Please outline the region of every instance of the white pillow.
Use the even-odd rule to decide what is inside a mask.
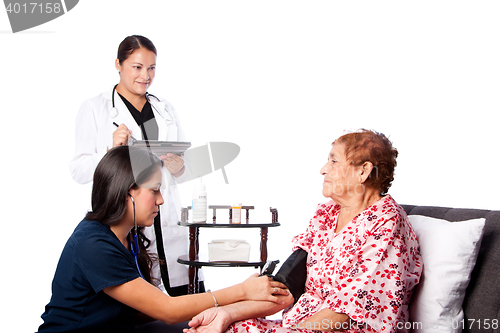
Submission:
[[[482,237],[485,222],[484,218],[452,223],[447,221],[418,215],[410,215],[409,220],[415,230],[419,243],[424,266],[422,277],[414,292],[410,308],[410,318],[414,330],[420,332],[461,332],[462,330],[464,316],[462,306],[471,273],[475,265]]]

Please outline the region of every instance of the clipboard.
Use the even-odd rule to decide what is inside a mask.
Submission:
[[[159,157],[163,155],[167,155],[169,153],[175,154],[180,156],[191,146],[190,142],[165,141],[152,140],[136,140],[132,141],[130,145],[141,148],[150,150]]]

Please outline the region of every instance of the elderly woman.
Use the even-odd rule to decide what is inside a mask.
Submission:
[[[324,178],[322,194],[332,200],[324,204],[320,204],[306,231],[293,239],[293,249],[303,248],[308,253],[305,291],[294,306],[284,311],[283,320],[245,319],[262,316],[257,302],[243,302],[208,310],[195,317],[190,323],[192,331],[218,332],[227,328],[231,323],[242,319],[229,327],[228,332],[300,332],[312,330],[327,331],[378,332],[389,332],[402,331],[409,318],[408,308],[413,289],[419,281],[422,269],[422,263],[416,236],[404,211],[387,192],[392,182],[398,153],[385,135],[371,131],[364,130],[342,136],[333,143],[327,162],[320,170]]]

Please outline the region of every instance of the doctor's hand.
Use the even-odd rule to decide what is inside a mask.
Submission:
[[[168,153],[165,157],[163,154],[160,158],[163,160],[164,164],[169,172],[175,176],[179,176],[183,174],[184,170],[184,161],[182,157],[175,154]]]
[[[117,129],[113,132],[113,147],[124,145],[127,145],[132,131],[127,128],[124,124],[120,124]]]

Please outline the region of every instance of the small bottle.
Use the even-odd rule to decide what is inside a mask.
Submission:
[[[235,205],[232,206],[232,223],[235,224],[240,224],[241,222],[241,211],[242,203]]]
[[[203,223],[207,221],[207,197],[205,185],[200,181],[200,183],[196,184],[194,187],[192,201],[193,219],[191,220],[195,223]]]

